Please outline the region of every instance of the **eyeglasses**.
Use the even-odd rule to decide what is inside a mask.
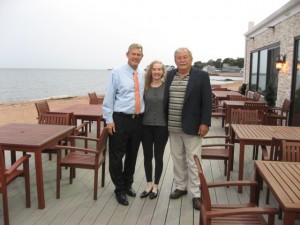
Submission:
[[[175,57],[176,60],[185,60],[189,59],[189,56],[184,56],[180,57]]]

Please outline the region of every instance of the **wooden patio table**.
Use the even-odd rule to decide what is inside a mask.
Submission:
[[[29,152],[34,153],[35,157],[36,176],[37,190],[38,202],[38,206],[41,210],[45,208],[44,184],[43,181],[42,158],[42,151],[57,144],[61,140],[72,134],[74,130],[74,126],[51,125],[33,124],[19,124],[10,124],[4,125],[0,127],[0,150],[11,150],[16,151]]]
[[[245,145],[261,145],[270,146],[273,137],[280,139],[292,140],[299,139],[300,141],[300,127],[284,126],[278,126],[258,125],[236,124],[231,124],[231,131],[232,143],[236,143],[235,142],[236,135],[238,137],[240,144],[239,167],[238,181],[243,179],[244,157]],[[242,193],[242,187],[239,187],[237,192]]]
[[[238,96],[243,95],[235,91],[224,91],[212,90],[212,93],[215,98],[217,98],[217,100],[222,101],[222,100],[226,100],[228,95],[236,95]]]
[[[96,121],[97,123],[97,129],[96,134],[98,138],[100,137],[101,123],[102,117],[103,119],[102,105],[84,104],[75,104],[70,106],[54,110],[51,111],[53,112],[68,113],[73,112],[76,119],[76,120],[79,119],[91,121]]]
[[[255,178],[261,186],[263,181],[265,181],[277,200],[284,213],[283,225],[290,225],[294,224],[296,219],[300,219],[300,163],[289,162],[271,161],[255,161]],[[256,203],[259,204],[259,198],[260,188],[256,188]]]

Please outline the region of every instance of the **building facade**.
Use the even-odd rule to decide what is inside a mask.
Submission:
[[[244,79],[248,86],[249,91],[253,92],[257,91],[263,95],[266,93],[266,89],[271,87],[275,90],[276,98],[276,106],[281,107],[285,98],[292,100],[292,105],[290,110],[289,125],[300,126],[300,0],[292,0],[261,22],[247,31],[245,34],[245,75]],[[276,68],[276,62],[281,62],[281,69]]]

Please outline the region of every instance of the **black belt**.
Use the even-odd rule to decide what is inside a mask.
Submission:
[[[119,116],[128,118],[135,119],[143,116],[143,113],[137,114],[128,114],[121,112],[115,112],[113,113]]]

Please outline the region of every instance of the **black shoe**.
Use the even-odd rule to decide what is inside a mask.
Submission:
[[[156,192],[151,192],[149,195],[150,200],[151,199],[153,199],[157,198],[159,190],[157,188],[157,192],[155,193]]]
[[[148,197],[148,195],[152,193],[151,190],[152,192],[152,188],[149,192],[145,191],[142,192],[140,196],[140,198],[144,198]]]
[[[128,188],[126,192],[127,194],[128,195],[132,197],[136,197],[136,193],[134,189],[131,187],[129,188]]]
[[[125,194],[116,194],[116,198],[119,204],[126,206],[130,205],[129,204],[127,197]]]
[[[185,191],[177,189],[175,190],[172,192],[171,191],[170,198],[173,199],[177,199],[181,197],[182,196],[187,194],[187,192],[188,191],[184,190]]]
[[[194,197],[192,201],[193,203],[193,208],[197,210],[200,210],[200,204],[201,198],[199,197],[195,197],[195,199]]]

